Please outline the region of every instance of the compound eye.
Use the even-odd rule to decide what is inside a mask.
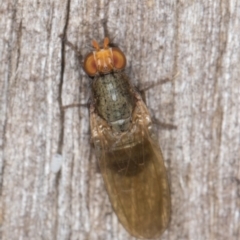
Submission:
[[[85,58],[83,66],[84,71],[90,76],[95,76],[95,75],[97,72],[97,68],[94,57],[93,53],[89,53]]]
[[[124,69],[124,68],[126,65],[126,58],[122,51],[118,48],[112,48],[113,62],[114,67],[119,70]]]

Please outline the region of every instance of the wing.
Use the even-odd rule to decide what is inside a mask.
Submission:
[[[143,238],[154,238],[160,235],[166,228],[169,222],[170,216],[170,194],[166,170],[164,164],[161,151],[156,142],[153,140],[151,132],[151,121],[145,105],[142,100],[139,99],[133,113],[133,125],[130,131],[122,133],[114,133],[106,122],[94,112],[94,108],[92,105],[90,110],[92,135],[98,158],[101,171],[110,200],[115,211],[120,221],[130,234],[136,237]]]

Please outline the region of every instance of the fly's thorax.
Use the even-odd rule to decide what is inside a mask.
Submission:
[[[104,119],[108,122],[108,124],[112,126],[113,130],[120,131],[124,131],[128,130],[131,123],[131,119],[132,113],[136,103],[136,100],[134,96],[132,88],[126,75],[122,72],[113,72],[108,74],[96,76],[93,81],[92,87],[94,102],[94,106],[98,114]]]

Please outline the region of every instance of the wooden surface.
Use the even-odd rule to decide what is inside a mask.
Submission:
[[[155,86],[146,92],[146,100],[152,115],[162,123],[157,125],[159,141],[162,149],[171,182],[172,202],[172,216],[169,228],[160,239],[216,240],[240,239],[240,69],[240,1],[234,0],[211,1],[207,0],[150,1],[83,1],[79,0],[65,1],[16,1],[10,0],[0,3],[0,169],[1,199],[0,206],[1,240],[18,239],[51,239],[69,240],[77,239],[104,240],[117,239],[121,240],[132,239],[119,223],[110,205],[90,142],[88,109],[84,107],[62,110],[62,106],[74,103],[87,103],[90,94],[88,78],[81,68],[75,52],[61,42],[59,35],[62,34],[77,47],[83,55],[91,50],[91,40],[96,38],[100,43],[106,34],[118,45],[126,55],[128,63],[127,72],[134,83],[142,88],[167,78],[172,81]],[[63,155],[63,160],[60,171],[53,173],[51,165],[56,153]]]

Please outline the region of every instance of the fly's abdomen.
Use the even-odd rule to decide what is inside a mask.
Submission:
[[[104,75],[95,77],[93,84],[93,95],[95,103],[96,111],[97,109],[99,115],[103,118],[111,125],[114,130],[119,131],[127,131],[131,122],[131,117],[135,104],[135,99],[132,93],[131,87],[126,76],[123,72],[115,72]]]

